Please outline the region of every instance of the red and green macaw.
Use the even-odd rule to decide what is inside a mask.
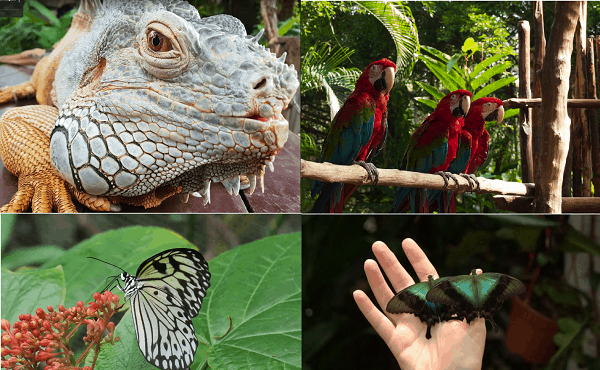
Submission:
[[[394,82],[396,67],[394,63],[385,58],[371,64],[363,71],[356,84],[353,92],[346,100],[332,121],[330,129],[324,142],[319,162],[327,162],[340,165],[346,165],[359,164],[367,170],[370,179],[376,184],[378,180],[378,171],[371,161],[384,147],[387,134],[387,102],[389,98],[389,94]],[[326,183],[314,180],[312,184],[311,194],[313,198],[319,195],[313,207],[312,212],[323,213],[341,213],[343,205],[358,186],[350,184],[334,183]]]
[[[472,190],[475,188],[475,183],[479,186],[478,182],[474,175],[475,171],[484,164],[487,159],[489,146],[489,133],[485,128],[486,121],[497,121],[498,124],[502,122],[504,115],[503,101],[493,97],[484,97],[476,100],[472,103],[468,113],[464,119],[464,125],[460,133],[459,146],[456,157],[450,164],[447,171],[454,174],[459,174],[468,180]],[[436,201],[439,212],[455,212],[455,195],[448,191],[432,191],[430,195],[430,206],[435,207]]]
[[[441,99],[433,113],[429,115],[413,135],[404,155],[400,169],[410,171],[425,173],[435,173],[441,175],[448,185],[448,175],[444,173],[457,154],[460,133],[463,122],[462,118],[469,112],[471,93],[465,90],[458,90],[448,94]],[[428,212],[428,198],[426,189],[421,189],[397,187],[393,207],[393,212],[407,212],[409,208],[414,212]]]

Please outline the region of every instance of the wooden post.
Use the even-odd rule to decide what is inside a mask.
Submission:
[[[518,22],[519,52],[519,98],[531,99],[530,78],[530,27],[528,21],[523,20]],[[531,108],[521,108],[519,116],[520,118],[520,127],[519,134],[521,159],[522,181],[527,183],[533,181],[533,167],[532,144],[531,115]]]
[[[595,189],[594,196],[600,197],[600,130],[598,126],[598,110],[594,109],[590,109],[588,112],[588,120],[590,131],[591,154],[593,173],[592,181]],[[596,78],[594,56],[594,38],[587,38],[587,49],[588,53],[587,66],[588,79],[587,90],[587,95],[588,99],[597,99],[596,84]],[[598,38],[600,41],[600,36]]]
[[[572,114],[573,122],[573,196],[578,197],[582,196],[587,197],[591,196],[591,146],[586,109],[575,109]],[[575,34],[576,42],[576,64],[575,85],[573,93],[574,98],[579,99],[587,99],[587,47],[586,26],[587,4],[584,0],[581,4],[581,10]]]
[[[543,65],[543,60],[545,53],[546,43],[544,31],[543,8],[542,1],[533,1],[533,8],[534,17],[533,30],[535,38],[535,42],[533,58],[533,71],[532,98],[541,98],[541,90],[540,75]],[[534,171],[538,169],[539,158],[541,149],[541,126],[540,107],[532,108],[532,147]]]
[[[555,9],[555,18],[551,30],[544,60],[541,79],[542,93],[541,115],[543,123],[541,138],[544,145],[540,155],[539,171],[535,172],[535,181],[536,185],[534,207],[534,212],[541,213],[561,213],[562,199],[562,183],[563,173],[569,146],[569,134],[570,120],[567,114],[567,101],[569,86],[569,78],[571,67],[571,57],[573,49],[573,39],[581,7],[581,2],[556,2]]]

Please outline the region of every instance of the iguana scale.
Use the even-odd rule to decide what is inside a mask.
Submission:
[[[8,204],[0,209],[4,212],[23,212],[31,204],[34,212],[57,210],[61,212],[76,211],[70,195],[93,210],[119,210],[119,202],[147,207],[155,207],[169,196],[181,192],[204,197],[205,204],[210,201],[210,182],[222,182],[231,194],[239,192],[241,174],[249,179],[252,193],[258,179],[262,186],[265,166],[273,167],[272,162],[288,138],[288,124],[281,113],[288,105],[299,84],[293,67],[284,64],[285,55],[279,58],[258,43],[261,34],[248,37],[239,19],[226,15],[201,18],[194,7],[181,0],[104,0],[83,0],[68,33],[51,53],[37,64],[30,82],[0,90],[0,103],[34,93],[40,106],[29,106],[10,109],[0,119],[0,155],[7,169],[19,177],[19,190]]]

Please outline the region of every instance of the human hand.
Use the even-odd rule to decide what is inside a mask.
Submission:
[[[403,370],[418,369],[481,369],[486,335],[485,319],[478,318],[469,324],[464,321],[453,320],[438,323],[431,328],[432,338],[428,340],[425,336],[427,327],[420,319],[412,314],[393,314],[386,312],[385,307],[395,294],[387,284],[377,263],[370,259],[365,262],[364,269],[379,306],[383,308],[383,312],[378,309],[363,291],[357,290],[352,294],[360,310],[388,346]],[[394,289],[398,292],[416,283],[415,282],[385,243],[378,241],[373,244],[372,249]],[[421,248],[411,239],[405,239],[402,243],[403,249],[420,280],[427,281],[430,274],[436,280],[439,275]]]

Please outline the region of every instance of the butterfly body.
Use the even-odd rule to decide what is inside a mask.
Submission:
[[[523,283],[517,279],[507,275],[496,273],[489,273],[475,274],[474,269],[471,275],[462,275],[449,278],[437,283],[427,292],[426,297],[428,301],[451,306],[450,312],[466,318],[468,324],[477,318],[484,318],[489,320],[492,324],[494,330],[498,330],[492,317],[501,306],[504,300],[523,293],[526,289]]]
[[[411,313],[420,319],[427,327],[426,338],[431,339],[431,328],[440,322],[447,321],[453,319],[463,319],[458,317],[452,318],[450,307],[442,304],[429,301],[426,298],[428,292],[434,284],[449,278],[446,277],[435,280],[430,274],[428,281],[420,282],[408,287],[396,294],[388,303],[386,310],[391,313]]]
[[[188,369],[193,362],[198,342],[191,319],[199,314],[207,290],[210,286],[210,274],[207,263],[200,252],[193,249],[177,248],[164,251],[149,258],[140,265],[135,277],[124,271],[119,276],[125,287],[118,286],[130,301],[133,320],[139,347],[146,360],[161,370],[171,370]]]

